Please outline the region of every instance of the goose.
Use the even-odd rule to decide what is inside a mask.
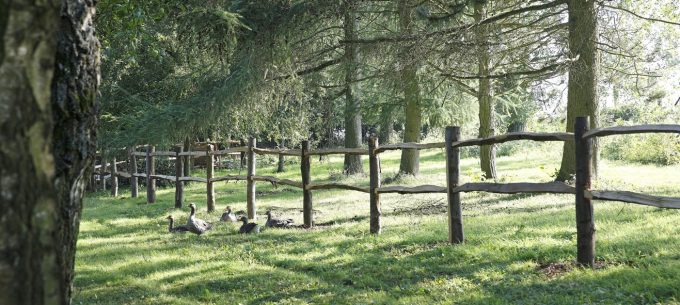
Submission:
[[[186,225],[183,225],[173,226],[174,222],[174,219],[172,215],[169,215],[169,216],[165,218],[169,220],[169,226],[168,231],[171,233],[184,233],[188,231],[188,229]]]
[[[195,234],[200,235],[211,229],[212,225],[208,223],[201,219],[195,217],[195,211],[196,207],[194,203],[189,204],[191,211],[187,224],[187,227],[190,232]]]
[[[260,226],[257,224],[252,222],[250,223],[249,224],[248,219],[246,216],[243,216],[238,219],[243,222],[243,223],[239,230],[239,233],[244,234],[255,233],[259,233],[260,231]]]
[[[293,219],[289,219],[273,218],[272,215],[271,210],[266,211],[267,219],[265,226],[268,227],[272,227],[287,228],[292,226],[294,222]]]
[[[237,222],[237,219],[235,215],[232,211],[230,206],[227,206],[227,207],[222,215],[220,220],[224,222]]]

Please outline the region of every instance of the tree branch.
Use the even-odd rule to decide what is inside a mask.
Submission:
[[[340,63],[342,62],[343,58],[341,57],[342,58],[337,58],[325,61],[318,65],[317,66],[298,71],[295,72],[291,74],[278,76],[271,79],[272,80],[278,80],[287,79],[294,76],[301,76],[312,73],[321,71],[326,68]]]
[[[559,62],[542,67],[538,69],[511,72],[498,74],[488,75],[479,75],[463,76],[451,74],[442,73],[441,76],[458,79],[469,79],[467,80],[476,79],[500,79],[509,77],[514,76],[527,76],[538,75],[550,72],[555,72],[559,69],[565,67],[575,60],[571,59],[570,60]]]
[[[541,10],[551,8],[563,4],[567,4],[566,0],[554,0],[554,1],[543,4],[529,6],[509,11],[493,16],[492,16],[473,24],[455,27],[418,35],[414,35],[390,37],[379,37],[362,39],[348,40],[341,40],[340,43],[369,44],[373,43],[392,42],[410,41],[422,38],[429,38],[433,36],[455,33],[459,31],[468,30],[474,27],[494,22],[520,14],[531,11]]]
[[[600,3],[601,6],[612,9],[623,11],[636,17],[642,19],[655,22],[659,22],[677,26],[680,26],[680,23],[675,22],[667,20],[665,20],[649,17],[645,17],[638,14],[634,12],[624,8],[612,6],[606,4]]]

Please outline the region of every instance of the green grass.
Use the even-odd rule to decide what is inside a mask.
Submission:
[[[216,222],[215,229],[203,236],[168,234],[164,217],[172,213],[182,224],[189,210],[173,210],[174,188],[159,189],[157,204],[145,205],[145,196],[130,198],[125,188],[120,198],[112,198],[101,192],[86,197],[78,245],[74,304],[542,304],[680,304],[680,212],[612,202],[596,201],[597,259],[604,265],[595,270],[572,267],[575,256],[574,196],[560,195],[503,195],[468,193],[462,195],[466,244],[453,246],[447,243],[445,195],[382,195],[384,233],[378,237],[368,234],[368,195],[349,191],[314,191],[315,222],[322,225],[312,230],[294,229],[269,229],[258,235],[237,235],[238,226]],[[658,195],[680,196],[680,167],[660,167],[604,162],[596,188],[636,190]],[[549,181],[559,161],[558,149],[539,149],[498,160],[498,171],[504,181]],[[194,183],[186,189],[187,202],[197,202],[200,217],[215,222],[226,205],[245,211],[245,183],[223,182],[216,185],[218,213],[206,214],[204,184]],[[300,190],[258,183],[257,207],[260,216],[270,207],[278,214],[302,222]],[[442,151],[435,150],[422,153],[421,177],[400,179],[393,184],[445,184]],[[313,159],[312,180],[319,181],[337,180],[367,186],[367,176],[342,178],[342,157],[335,157],[321,163]],[[399,154],[392,152],[382,155],[383,179],[398,171]],[[463,159],[462,182],[473,181],[480,175],[474,159]],[[299,180],[299,167],[292,163],[281,177]],[[274,166],[260,166],[258,174],[272,174]],[[566,266],[562,272],[550,273],[546,268]],[[539,159],[528,158],[539,153],[545,155]]]

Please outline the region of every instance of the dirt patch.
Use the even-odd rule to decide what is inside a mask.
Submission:
[[[582,268],[575,262],[564,263],[558,262],[553,263],[548,263],[540,264],[537,268],[543,274],[550,279],[560,276],[576,268]],[[604,269],[607,265],[605,261],[600,260],[596,260],[593,269],[597,270]],[[584,268],[588,267],[583,267]]]
[[[429,200],[417,202],[415,204],[405,207],[399,207],[395,208],[390,214],[395,215],[401,215],[405,214],[416,215],[428,215],[441,214],[446,213],[448,208],[444,199],[436,199],[434,200]]]
[[[551,279],[559,276],[568,272],[574,268],[574,263],[546,263],[548,264],[543,264],[538,267],[542,273],[546,276]]]

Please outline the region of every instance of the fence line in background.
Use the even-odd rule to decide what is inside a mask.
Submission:
[[[370,232],[376,234],[381,232],[381,214],[380,193],[412,194],[427,193],[447,193],[449,240],[453,244],[465,242],[460,193],[478,191],[507,194],[528,193],[574,194],[576,206],[577,250],[577,260],[580,265],[593,266],[595,255],[595,230],[592,199],[611,200],[664,208],[680,209],[680,198],[656,196],[625,191],[591,190],[592,138],[606,136],[645,133],[680,133],[680,125],[646,125],[589,129],[588,117],[577,117],[575,124],[575,133],[547,133],[515,132],[484,138],[460,140],[460,127],[447,127],[445,131],[445,142],[433,143],[402,143],[380,146],[376,138],[372,136],[368,142],[368,149],[352,148],[319,149],[311,150],[308,141],[303,141],[300,149],[270,149],[258,148],[256,139],[250,138],[247,146],[227,148],[219,151],[209,144],[207,151],[185,151],[180,147],[173,151],[155,151],[154,146],[147,146],[146,152],[128,151],[131,173],[118,172],[113,159],[111,176],[130,178],[132,197],[137,197],[137,177],[144,177],[147,181],[147,203],[155,203],[155,180],[164,179],[176,182],[175,207],[182,208],[184,182],[192,181],[206,183],[208,213],[215,210],[215,196],[213,183],[223,181],[246,181],[247,212],[250,219],[256,220],[256,182],[267,182],[300,188],[303,192],[303,211],[304,227],[313,227],[313,202],[312,191],[326,189],[342,189],[369,193]],[[459,186],[460,166],[460,147],[490,145],[518,140],[547,141],[575,141],[576,178],[575,187],[559,182],[535,183],[526,182],[512,183],[466,183]],[[386,151],[402,149],[427,149],[444,148],[446,152],[446,186],[427,185],[411,186],[380,186],[381,174],[379,154]],[[368,155],[370,176],[369,188],[338,183],[312,183],[310,156],[331,154]],[[301,182],[269,176],[256,176],[256,158],[258,154],[286,155],[300,157]],[[247,154],[247,175],[230,175],[214,178],[214,155]],[[189,162],[192,157],[208,157],[206,178],[185,176],[184,163]],[[175,176],[155,175],[154,156],[175,156]],[[137,173],[136,157],[146,157],[146,173]],[[117,194],[117,179],[112,179],[112,194]],[[108,163],[94,167],[104,169]]]

